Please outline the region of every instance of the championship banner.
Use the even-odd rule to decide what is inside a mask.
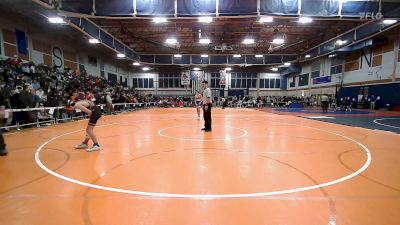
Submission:
[[[220,73],[220,80],[219,85],[226,85],[226,79],[227,75],[226,77],[227,74],[225,70],[221,70]]]
[[[190,75],[189,71],[183,71],[181,74],[181,85],[190,85],[190,78],[189,74]]]

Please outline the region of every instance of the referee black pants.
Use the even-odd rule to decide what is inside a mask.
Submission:
[[[322,101],[322,106],[323,112],[327,112],[328,110],[329,102],[325,101]]]
[[[210,130],[212,129],[211,127],[212,123],[211,112],[212,105],[210,102],[208,105],[207,103],[208,109],[206,110],[203,104],[203,108],[204,123],[204,127],[206,130]]]

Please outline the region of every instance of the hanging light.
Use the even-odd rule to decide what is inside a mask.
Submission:
[[[269,23],[273,22],[274,18],[272,17],[262,17],[259,19],[259,23]]]
[[[204,23],[210,23],[214,20],[213,19],[212,17],[199,17],[198,20],[199,22]]]
[[[63,18],[59,17],[49,17],[48,20],[50,23],[57,24],[64,24],[66,23]]]
[[[201,38],[199,41],[200,44],[210,44],[211,40],[210,42],[210,39],[206,38]]]

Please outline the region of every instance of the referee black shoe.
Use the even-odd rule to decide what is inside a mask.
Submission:
[[[8,153],[9,152],[5,149],[1,149],[3,150],[0,150],[0,156],[6,156]]]

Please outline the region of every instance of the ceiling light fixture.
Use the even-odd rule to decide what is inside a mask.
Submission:
[[[168,44],[176,44],[179,42],[174,38],[169,38],[167,39],[166,39],[165,43]]]
[[[224,69],[227,71],[231,71],[233,69],[229,67],[228,67]]]
[[[272,71],[278,71],[279,69],[275,67],[271,68]]]
[[[346,44],[347,42],[347,40],[340,40],[340,39],[336,41],[336,44],[341,46],[342,45]]]
[[[255,40],[250,38],[246,38],[248,39],[244,39],[242,43],[245,44],[254,44],[255,42]]]
[[[306,56],[305,54],[305,58],[311,58],[311,55],[307,54]]]
[[[310,23],[314,20],[312,18],[308,17],[300,17],[298,21],[300,23],[307,24],[305,23]]]
[[[290,66],[292,64],[288,62],[287,62],[283,64],[285,65],[283,66]]]
[[[181,58],[183,56],[180,54],[175,54],[174,57],[177,58]]]
[[[397,20],[391,19],[385,19],[384,21],[383,19],[383,24],[389,25],[393,24],[397,22]]]
[[[119,53],[117,55],[118,58],[124,58],[125,56],[125,54]]]
[[[213,19],[212,17],[199,17],[198,20],[198,22],[205,23],[210,23],[214,20]]]
[[[259,19],[259,23],[269,23],[273,22],[274,18],[272,17],[262,17]]]
[[[210,44],[211,40],[210,42],[210,39],[206,38],[203,38],[199,40],[199,43],[202,44]]]
[[[192,69],[195,71],[199,71],[201,69],[197,67],[196,67]]]
[[[240,54],[236,54],[232,56],[235,58],[240,58],[242,56]]]
[[[144,71],[149,71],[151,69],[149,67],[145,67],[141,69]]]
[[[154,19],[153,17],[153,22],[158,24],[159,23],[166,23],[167,22],[167,18],[163,17],[155,17]]]
[[[273,38],[272,44],[283,44],[285,42],[283,38],[275,38],[274,40]]]
[[[202,54],[201,57],[203,58],[207,58],[209,56],[206,54]]]
[[[133,65],[136,66],[140,66],[140,63],[138,62],[133,62],[132,66]]]
[[[49,17],[48,20],[50,23],[57,24],[64,24],[66,23],[63,18],[59,17]]]
[[[264,56],[262,55],[255,55],[256,58],[262,58]]]
[[[99,40],[94,38],[90,38],[89,41],[89,43],[93,44],[97,44],[101,42]]]

